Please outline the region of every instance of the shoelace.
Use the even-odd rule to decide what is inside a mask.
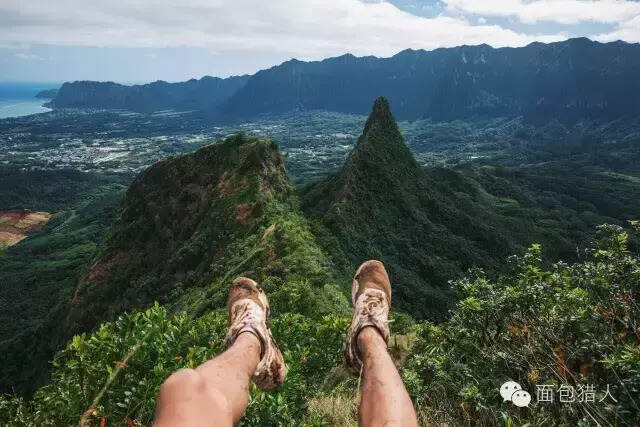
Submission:
[[[267,343],[265,342],[268,338],[268,329],[266,326],[265,312],[256,303],[248,299],[237,301],[232,308],[232,319],[230,331],[236,329],[235,337],[245,332],[251,333],[257,337],[260,343],[261,348],[260,353],[260,360],[264,359],[267,349]],[[262,336],[263,324],[267,335]]]
[[[386,298],[382,292],[366,292],[366,290],[364,294],[365,298],[361,303],[360,313],[365,316],[377,318],[387,316],[386,309],[388,304],[385,303]],[[389,319],[385,319],[385,323],[389,323]]]
[[[260,321],[255,311],[260,308],[253,304],[249,300],[241,304],[236,303],[233,308],[233,322],[234,324],[239,321],[245,324],[254,324],[260,322]],[[242,312],[239,311],[242,310]]]

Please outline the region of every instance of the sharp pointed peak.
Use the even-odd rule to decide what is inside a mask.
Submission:
[[[372,116],[378,115],[391,116],[391,110],[389,101],[385,97],[381,96],[374,101],[374,103],[371,115]]]
[[[397,126],[394,118],[391,112],[390,103],[386,98],[381,96],[376,99],[373,106],[372,111],[365,125],[364,129],[363,134],[367,134],[375,124],[379,124],[385,126],[391,126],[397,129]]]
[[[390,105],[388,99],[383,96],[379,96],[374,102],[374,111],[377,109],[383,109],[390,110]]]
[[[376,164],[380,170],[392,170],[391,174],[397,174],[399,170],[417,169],[418,165],[403,138],[391,112],[389,101],[385,97],[380,97],[375,100],[372,111],[365,125],[364,129],[345,166],[345,171],[354,168],[358,168],[363,164]]]

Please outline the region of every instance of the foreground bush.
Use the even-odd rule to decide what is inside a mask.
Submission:
[[[640,265],[638,257],[627,251],[627,233],[617,226],[600,226],[597,246],[584,252],[584,261],[571,265],[557,263],[547,270],[541,267],[541,246],[533,245],[523,257],[513,257],[514,273],[492,281],[482,270],[454,283],[461,296],[449,321],[438,326],[427,323],[420,326],[420,337],[405,367],[404,378],[426,421],[437,423],[443,420],[489,425],[502,424],[505,420],[516,423],[581,425],[637,425],[640,420]],[[504,402],[499,393],[500,385],[509,380],[516,381],[533,396],[529,408],[518,408],[510,402]],[[553,402],[542,395],[543,390],[552,390]],[[608,386],[612,397],[605,395]]]
[[[0,397],[0,423],[20,425],[76,425],[83,416],[92,425],[151,424],[160,385],[173,372],[181,368],[194,368],[223,350],[222,344],[226,331],[226,314],[219,312],[206,314],[195,321],[184,315],[170,316],[164,308],[157,305],[145,312],[123,315],[114,322],[106,324],[90,336],[76,336],[66,349],[56,355],[51,381],[36,392],[32,400],[27,401],[18,397]],[[313,322],[301,315],[286,314],[272,319],[272,330],[283,350],[289,372],[286,382],[277,393],[264,393],[252,386],[250,404],[243,423],[251,425],[289,425],[302,418],[306,410],[306,400],[315,394],[314,384],[321,382],[337,362],[347,319],[328,316]]]

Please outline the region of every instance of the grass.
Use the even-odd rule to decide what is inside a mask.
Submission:
[[[340,427],[354,427],[358,425],[357,418],[357,414],[359,403],[357,396],[342,394],[331,394],[333,395],[319,396],[315,397],[309,400],[308,405],[308,417],[312,419],[315,417],[321,418],[330,425]]]

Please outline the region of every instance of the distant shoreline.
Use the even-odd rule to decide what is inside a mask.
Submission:
[[[47,112],[51,111],[52,109],[44,106],[44,100],[40,100],[36,99],[32,100],[26,99],[0,99],[0,119],[20,117],[35,114]]]
[[[51,100],[41,95],[52,94],[52,90],[59,85],[55,83],[37,82],[0,82],[0,119],[14,118],[51,111],[51,109],[42,105]]]

